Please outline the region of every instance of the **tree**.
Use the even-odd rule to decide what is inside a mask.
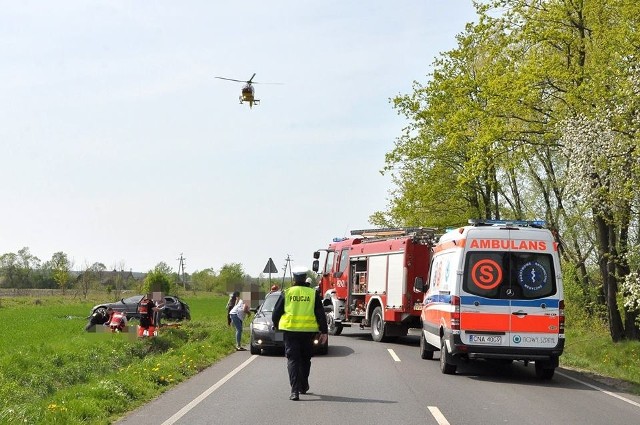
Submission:
[[[54,253],[50,262],[50,267],[52,271],[52,276],[57,285],[62,289],[63,295],[65,294],[68,285],[70,281],[70,273],[72,265],[67,256],[63,251]]]
[[[217,289],[222,292],[232,292],[235,290],[240,290],[243,284],[245,275],[242,265],[239,263],[229,263],[224,265],[223,265],[218,274],[216,286]]]
[[[18,270],[18,261],[16,253],[4,253],[0,258],[0,272],[3,278],[4,282],[4,286],[11,288],[16,288],[19,273]]]
[[[162,293],[167,294],[172,292],[172,284],[170,276],[171,270],[165,263],[161,262],[154,269],[149,271],[146,276],[141,290],[145,293],[161,292]]]
[[[209,292],[213,291],[215,287],[217,279],[217,274],[212,268],[208,268],[201,271],[194,272],[191,276],[191,282],[195,290],[196,289],[201,290]]]

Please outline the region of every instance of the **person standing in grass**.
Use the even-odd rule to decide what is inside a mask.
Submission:
[[[226,306],[227,316],[227,321],[229,327],[232,323],[231,319],[230,312],[232,308],[236,305],[238,298],[240,294],[238,291],[234,291],[230,296],[230,297]]]
[[[230,309],[229,315],[234,326],[236,330],[236,351],[245,351],[245,348],[241,346],[241,342],[243,327],[243,322],[245,317],[249,312],[249,305],[245,304],[243,300],[239,296],[239,292],[235,305]]]

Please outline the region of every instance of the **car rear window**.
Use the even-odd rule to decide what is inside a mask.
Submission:
[[[556,293],[555,275],[552,256],[549,254],[533,252],[515,252],[473,251],[467,253],[464,274],[463,290],[468,293],[488,298],[503,299],[533,299],[551,296]]]
[[[271,294],[267,295],[262,307],[262,311],[267,312],[272,312],[277,301],[279,297],[279,293],[277,294]]]

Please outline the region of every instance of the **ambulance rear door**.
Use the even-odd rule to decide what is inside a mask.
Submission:
[[[559,303],[562,298],[562,290],[556,278],[559,267],[554,249],[554,244],[549,232],[545,230],[523,228],[510,231],[512,249],[510,257],[509,281],[506,294],[511,302],[511,327],[510,343],[512,347],[533,348],[553,348],[558,344],[560,321],[560,308]]]
[[[486,235],[475,240],[468,238],[469,248],[466,254],[461,293],[461,339],[464,344],[492,347],[549,348],[555,347],[558,341],[559,315],[559,299],[555,276],[554,257],[549,248],[549,241],[539,238],[547,233],[543,231],[534,232],[524,229],[503,229],[480,232]],[[478,234],[472,230],[470,234]]]

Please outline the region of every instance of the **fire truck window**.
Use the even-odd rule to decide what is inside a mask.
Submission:
[[[343,251],[342,249],[339,266],[338,272],[342,273],[345,271],[348,264],[348,255],[349,251],[348,249],[344,249]]]
[[[323,269],[323,274],[329,274],[331,271],[332,267],[334,263],[335,256],[335,252],[331,251],[330,250],[327,254],[327,258],[325,264],[324,271]]]

